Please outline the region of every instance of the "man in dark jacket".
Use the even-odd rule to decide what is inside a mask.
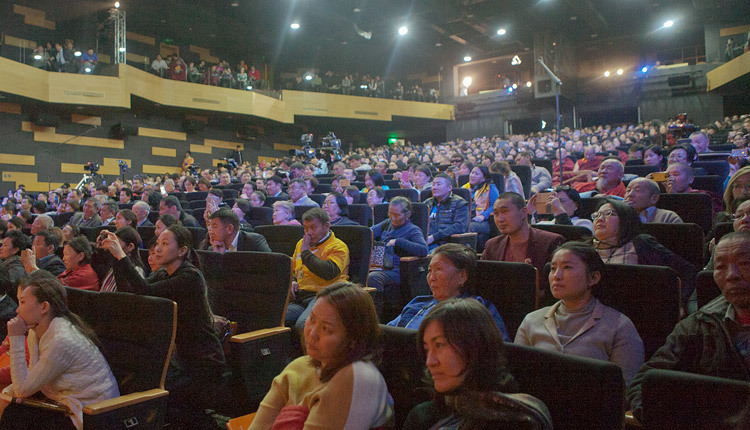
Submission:
[[[46,270],[56,277],[66,270],[65,264],[60,257],[55,254],[58,247],[58,239],[56,235],[48,230],[44,230],[36,234],[32,243],[32,248],[36,258],[36,265],[38,269]],[[27,273],[30,273],[35,269],[29,265],[24,263],[24,267]]]
[[[169,213],[182,222],[183,226],[188,227],[201,227],[195,217],[186,213],[183,209],[180,202],[176,196],[168,196],[160,201],[159,211],[161,216]]]
[[[440,173],[433,178],[432,189],[432,196],[424,202],[427,205],[430,218],[429,227],[429,234],[426,242],[431,250],[442,244],[447,243],[447,239],[454,234],[460,234],[468,232],[468,228],[470,220],[470,210],[469,203],[459,196],[452,194],[452,182],[450,176],[444,173]]]
[[[245,231],[240,231],[240,224],[239,217],[230,209],[220,209],[211,214],[209,222],[211,227],[212,236],[211,247],[209,250],[222,253],[229,251],[242,251],[271,252],[265,237],[259,234]]]
[[[722,292],[720,296],[683,320],[679,322],[662,347],[642,366],[631,384],[627,397],[631,408],[636,418],[642,419],[643,405],[642,385],[646,372],[651,369],[667,369],[750,382],[750,269],[747,263],[750,259],[750,232],[737,232],[724,236],[714,251],[714,280]]]

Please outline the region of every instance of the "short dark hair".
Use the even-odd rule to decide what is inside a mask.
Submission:
[[[283,185],[283,179],[277,175],[274,175],[267,179],[267,182],[273,182],[277,184],[278,185]]]
[[[180,223],[178,219],[174,216],[170,214],[164,214],[166,215],[162,215],[157,219],[160,220],[167,227]]]
[[[20,255],[21,251],[30,248],[29,238],[19,230],[10,230],[5,233],[5,239],[10,238],[13,247],[18,249],[15,255]]]
[[[500,199],[508,199],[515,206],[520,210],[526,207],[526,202],[523,197],[519,194],[514,192],[505,192],[500,194],[495,201],[495,205]]]
[[[214,195],[218,197],[222,200],[223,200],[224,196],[223,190],[218,188],[214,188],[216,187],[212,188],[208,191],[208,195]]]
[[[179,200],[176,196],[171,195],[166,197],[162,200],[167,207],[176,207],[179,212],[181,212],[182,208],[181,204]],[[155,194],[157,193],[152,193]]]
[[[353,198],[353,204],[358,203],[360,197],[360,193],[359,189],[355,186],[352,185],[348,186],[344,189],[344,194],[349,196]]]
[[[289,186],[290,188],[292,184],[299,184],[302,186],[303,190],[307,190],[306,189],[307,184],[306,184],[304,179],[302,178],[297,178],[292,180],[289,182]]]
[[[316,220],[324,224],[329,223],[330,219],[327,213],[323,209],[319,208],[312,208],[304,213],[302,217],[303,222]]]
[[[39,213],[43,213],[47,211],[47,206],[45,202],[40,200],[38,200],[33,203],[32,207],[35,211]]]
[[[53,246],[54,251],[57,251],[59,244],[59,239],[57,235],[47,229],[46,229],[38,233],[37,233],[35,237],[40,237],[44,240],[45,246]]]
[[[231,209],[225,208],[216,211],[210,215],[209,220],[219,219],[222,224],[231,224],[235,231],[239,231],[240,225],[240,221],[238,216]]]
[[[329,192],[329,196],[333,196],[336,204],[339,208],[339,216],[348,216],[348,203],[344,195],[335,191],[330,193]]]
[[[589,275],[598,272],[603,276],[606,267],[596,249],[586,242],[576,241],[571,241],[564,243],[554,250],[552,257],[559,252],[564,251],[569,251],[576,255],[584,264]],[[596,288],[600,284],[598,283],[592,287]]]
[[[9,291],[12,291],[15,283],[11,281],[8,269],[4,266],[0,265],[0,291],[4,294]]]
[[[448,243],[438,246],[432,253],[431,258],[434,258],[438,256],[443,256],[449,260],[454,267],[461,271],[466,270],[468,276],[470,276],[472,271],[476,268],[477,262],[477,256],[475,251],[471,247],[456,243]],[[465,285],[461,287],[461,291],[465,292],[468,287]]]
[[[8,222],[9,224],[13,224],[18,230],[22,230],[26,225],[26,221],[22,218],[18,216],[13,216]]]
[[[132,197],[133,193],[131,189],[127,187],[125,187],[120,190],[121,193],[124,192],[130,197]]]
[[[414,172],[421,172],[425,174],[428,178],[432,178],[432,172],[429,166],[425,164],[419,164],[421,165],[417,165],[414,169]]]
[[[473,298],[452,298],[438,303],[425,317],[420,325],[417,338],[418,350],[423,361],[427,359],[423,343],[426,328],[433,322],[440,324],[447,343],[457,350],[465,365],[462,387],[469,390],[512,392],[517,392],[516,382],[506,367],[507,363],[502,335],[486,307]]]
[[[371,169],[366,172],[366,173],[370,178],[375,185],[376,186],[381,186],[381,188],[384,184],[384,177],[381,172],[375,169]]]

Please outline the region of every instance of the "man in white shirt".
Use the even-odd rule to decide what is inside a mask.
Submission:
[[[635,178],[629,183],[623,200],[638,213],[642,223],[683,223],[681,217],[673,211],[656,208],[655,204],[659,201],[660,191],[658,184],[653,180],[645,178]]]

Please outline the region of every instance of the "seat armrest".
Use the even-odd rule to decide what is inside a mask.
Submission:
[[[288,327],[272,327],[274,328],[262,329],[253,331],[232,336],[231,338],[231,342],[236,343],[244,343],[259,339],[286,333],[292,330]]]
[[[136,404],[166,396],[170,393],[163,389],[152,389],[145,391],[129,394],[106,400],[90,404],[83,408],[83,412],[88,415],[95,415],[107,412],[127,406]]]
[[[406,257],[402,257],[399,259],[400,263],[400,264],[406,262],[418,261],[420,258],[421,257],[408,256]]]
[[[641,428],[642,424],[635,418],[632,412],[632,411],[629,410],[625,412],[625,418],[624,423],[627,429],[628,428]]]
[[[454,238],[460,238],[476,236],[479,234],[475,232],[468,232],[466,233],[461,233],[453,234],[449,237]]]

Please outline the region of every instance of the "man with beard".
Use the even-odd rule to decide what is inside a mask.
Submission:
[[[591,196],[597,195],[606,196],[616,196],[624,199],[626,189],[622,181],[624,170],[624,166],[618,159],[612,158],[608,158],[603,161],[599,167],[598,172],[598,177],[596,181],[587,182],[576,184],[573,187],[580,193],[591,192]],[[580,197],[588,197],[585,194]]]

